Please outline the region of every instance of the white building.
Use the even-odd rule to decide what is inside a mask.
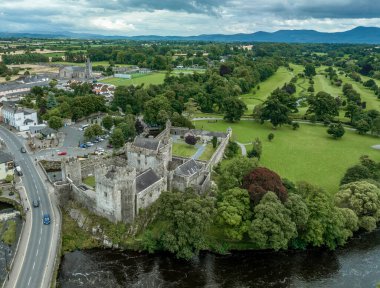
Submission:
[[[14,169],[13,171],[14,165],[13,157],[10,154],[0,151],[0,180],[4,180],[5,179],[7,175],[14,175]]]
[[[1,111],[1,117],[3,122],[15,128],[19,131],[26,131],[30,129],[30,126],[34,126],[38,124],[37,113],[35,110],[26,108],[18,107],[15,102],[4,102]]]

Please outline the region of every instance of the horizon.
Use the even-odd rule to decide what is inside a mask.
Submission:
[[[183,4],[180,0],[163,1],[159,2],[145,0],[141,1],[131,0],[115,0],[105,4],[98,0],[69,1],[53,0],[48,2],[41,0],[3,0],[0,4],[0,27],[9,33],[32,33],[47,34],[68,32],[82,34],[100,34],[106,36],[137,36],[148,35],[167,36],[171,35],[180,36],[190,36],[208,34],[221,34],[226,35],[241,34],[248,34],[262,31],[273,32],[280,30],[313,30],[330,33],[350,30],[358,26],[373,27],[380,27],[380,3],[373,3],[368,0],[342,0],[331,2],[324,0],[311,3],[305,0],[298,0],[288,3],[278,0],[267,1],[262,0],[246,3],[241,0],[208,0],[204,1],[198,0]]]

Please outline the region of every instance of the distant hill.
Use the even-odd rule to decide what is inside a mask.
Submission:
[[[324,32],[320,32],[313,30],[280,30],[272,33],[259,31],[251,34],[234,34],[230,35],[218,34],[191,36],[161,36],[153,35],[131,36],[108,36],[93,34],[88,34],[65,32],[61,32],[56,34],[52,33],[14,33],[0,32],[0,38],[24,38],[57,39],[61,38],[84,39],[97,39],[112,40],[121,39],[147,41],[196,41],[219,42],[272,42],[295,43],[341,43],[364,44],[380,44],[380,28],[374,27],[355,27],[357,28],[343,32],[328,33]]]

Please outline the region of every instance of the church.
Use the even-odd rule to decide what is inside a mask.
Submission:
[[[59,77],[62,79],[90,79],[93,77],[92,70],[92,64],[89,58],[87,58],[85,67],[75,66],[69,66],[61,67],[59,70]]]

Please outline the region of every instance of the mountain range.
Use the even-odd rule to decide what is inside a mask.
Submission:
[[[223,34],[205,34],[194,36],[161,36],[153,35],[131,36],[108,36],[96,34],[74,33],[69,32],[49,33],[16,33],[0,32],[0,38],[22,38],[59,39],[63,38],[78,39],[92,39],[115,40],[119,39],[143,41],[196,41],[219,42],[271,42],[294,43],[341,43],[364,44],[380,44],[380,28],[376,27],[364,27],[360,26],[351,30],[340,32],[334,32],[330,33],[324,32],[320,32],[313,30],[281,30],[274,32],[265,32],[261,31],[249,34],[233,34],[229,35]]]

